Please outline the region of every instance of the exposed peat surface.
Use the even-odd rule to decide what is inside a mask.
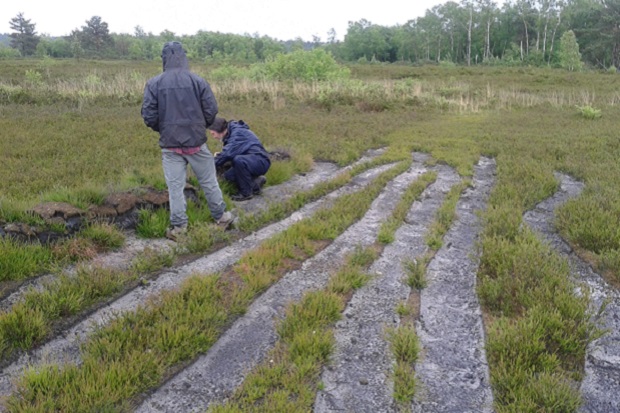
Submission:
[[[386,246],[381,255],[370,268],[369,272],[373,277],[370,282],[355,293],[344,312],[344,317],[335,326],[336,348],[330,364],[324,371],[322,376],[323,390],[317,393],[314,412],[343,411],[347,412],[370,411],[376,412],[395,411],[391,373],[393,360],[386,336],[386,327],[397,326],[400,320],[396,312],[397,303],[407,300],[411,290],[405,281],[403,261],[423,255],[429,249],[424,238],[437,211],[450,188],[461,180],[458,174],[447,166],[437,165],[437,180],[423,192],[420,201],[415,201],[409,210],[405,222],[396,232],[394,242]]]
[[[316,201],[309,203],[285,219],[265,227],[213,253],[197,259],[175,268],[169,268],[145,285],[134,289],[83,318],[71,327],[39,347],[22,355],[14,362],[5,367],[0,374],[0,398],[8,396],[13,390],[13,379],[22,373],[26,367],[43,363],[80,363],[80,345],[94,331],[125,312],[134,310],[159,292],[176,288],[187,278],[195,273],[212,274],[223,270],[236,262],[243,253],[256,247],[263,241],[284,230],[293,224],[311,215],[319,209],[328,205],[341,195],[359,190],[369,184],[378,175],[391,168],[394,164],[388,164],[370,169],[354,177],[350,183],[339,189],[330,193]],[[116,258],[112,262],[104,257],[98,258],[113,266],[129,262],[128,256],[121,253],[105,254]],[[322,180],[309,173],[305,177],[297,178],[297,183],[307,177],[313,181],[309,188]],[[282,184],[281,190],[289,196],[293,196],[291,184]],[[246,202],[263,202],[260,196]],[[320,172],[325,180],[333,175]],[[151,240],[144,243],[161,243],[163,240]],[[10,296],[12,302],[16,302],[18,298]],[[24,294],[21,289],[13,295]],[[381,151],[372,153],[375,157]],[[33,288],[44,288],[40,285]]]
[[[374,201],[362,219],[350,227],[317,255],[305,261],[300,269],[287,273],[282,279],[272,286],[252,304],[244,316],[237,320],[208,352],[197,360],[193,365],[181,372],[154,393],[138,408],[137,412],[182,412],[205,411],[213,402],[220,402],[230,395],[243,380],[246,374],[264,358],[277,341],[276,320],[282,317],[287,304],[300,299],[305,292],[324,288],[329,280],[331,271],[356,246],[369,246],[373,244],[382,221],[390,215],[407,186],[427,169],[419,162],[415,162],[411,168],[391,181]],[[422,162],[425,156],[414,156]]]
[[[567,258],[574,279],[589,296],[591,317],[597,326],[604,331],[604,335],[589,344],[586,351],[585,375],[580,388],[583,400],[583,404],[580,411],[586,413],[603,413],[620,412],[620,293],[606,282],[604,278],[595,272],[589,264],[582,260],[554,229],[554,212],[556,208],[570,199],[579,196],[585,185],[566,175],[557,173],[556,178],[560,183],[560,189],[551,197],[538,204],[535,208],[524,215],[524,221],[533,229],[549,242],[552,247]]]
[[[411,405],[396,404],[394,397],[394,357],[390,349],[387,330],[402,324],[396,307],[414,294],[407,284],[403,262],[419,258],[429,250],[425,236],[448,191],[460,181],[460,176],[447,165],[426,166],[429,155],[414,153],[412,166],[388,182],[361,218],[346,229],[322,250],[285,275],[256,297],[243,314],[229,325],[206,353],[173,370],[158,387],[131,399],[137,412],[202,412],[229,399],[253,369],[260,365],[278,342],[277,323],[282,320],[289,303],[297,302],[307,293],[325,288],[333,272],[355,248],[376,245],[379,229],[395,208],[407,187],[427,171],[436,171],[437,177],[410,206],[405,220],[368,270],[370,281],[350,296],[341,319],[333,327],[335,345],[328,364],[323,370],[314,404],[314,412],[488,412],[493,412],[493,398],[484,346],[485,341],[481,309],[476,294],[476,275],[479,263],[477,241],[481,228],[479,213],[484,210],[495,181],[496,166],[494,160],[482,157],[475,166],[471,185],[463,191],[456,205],[456,218],[426,268],[427,286],[418,292],[419,306],[415,327],[421,350],[415,369],[416,391]],[[287,217],[248,234],[241,234],[216,251],[183,260],[84,314],[41,345],[4,363],[0,376],[0,401],[15,391],[14,383],[28,367],[51,363],[60,365],[81,363],[80,347],[97,331],[119,316],[134,311],[165,291],[178,289],[184,281],[195,275],[207,276],[227,271],[246,253],[300,221],[331,205],[341,196],[362,190],[395,163],[369,169],[352,178],[348,184],[304,206]],[[581,409],[583,413],[620,412],[620,294],[579,257],[553,228],[554,212],[557,207],[581,193],[584,185],[563,174],[555,174],[562,186],[559,191],[524,215],[524,221],[568,259],[574,277],[581,288],[575,293],[590,295],[592,318],[606,333],[588,345],[581,391],[584,403]],[[344,169],[328,163],[317,162],[313,170],[281,184],[264,188],[263,195],[235,205],[242,213],[255,214],[275,203],[332,178]],[[127,268],[133,259],[148,248],[163,250],[174,246],[170,241],[137,239],[130,231],[124,247],[117,251],[100,255],[88,264],[118,269]],[[8,311],[31,288],[42,289],[56,276],[50,274],[28,280],[5,295],[0,302],[0,311]],[[368,151],[356,164],[367,161],[381,154],[381,150]]]

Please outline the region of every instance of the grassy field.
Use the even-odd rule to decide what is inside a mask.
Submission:
[[[299,84],[220,79],[211,82],[223,117],[246,120],[268,149],[290,152],[292,159],[276,164],[268,176],[269,183],[283,182],[295,173],[309,170],[312,160],[328,160],[343,165],[351,164],[368,148],[388,147],[393,160],[405,159],[412,150],[428,152],[436,162],[451,164],[466,180],[481,155],[495,157],[498,166],[497,181],[484,216],[484,230],[480,242],[482,253],[478,291],[486,315],[487,347],[497,411],[575,411],[579,396],[570,390],[582,375],[585,346],[594,333],[587,320],[587,298],[575,298],[566,263],[522,225],[522,214],[558,189],[553,171],[564,172],[586,183],[584,194],[559,209],[556,224],[558,231],[613,284],[620,285],[620,140],[617,135],[620,97],[618,76],[607,73],[575,73],[543,69],[457,68],[364,65],[352,67],[353,79],[331,84]],[[147,129],[139,116],[143,82],[160,70],[159,62],[20,61],[3,61],[0,71],[0,210],[0,222],[32,220],[26,210],[45,200],[66,201],[81,206],[99,202],[106,193],[144,186],[164,187],[156,134]],[[63,262],[67,254],[34,245],[28,256],[33,268],[16,268],[23,259],[23,247],[0,240],[0,281],[32,276]],[[220,297],[217,280],[194,288],[205,297],[219,296],[230,309],[244,305],[265,286],[249,286],[246,296]],[[19,322],[29,316],[5,314],[0,321],[0,330],[19,336]],[[96,370],[101,343],[118,335],[113,328],[122,329],[121,321],[92,345],[92,369]],[[160,360],[147,360],[157,374],[183,357],[163,352]],[[37,404],[36,389],[43,377],[32,377],[25,398]],[[193,64],[192,68],[210,80],[211,67]],[[229,321],[231,314],[215,314],[218,329]],[[61,387],[69,375],[85,376],[71,369],[56,381]],[[172,295],[163,299],[176,315],[176,297]],[[154,373],[149,371],[147,384],[136,384],[139,391],[153,384]],[[123,364],[138,365],[142,362],[134,353]],[[196,344],[195,352],[203,351],[211,336]],[[69,390],[62,397],[69,403],[78,400]],[[322,237],[301,235],[300,244]],[[393,229],[386,228],[383,237],[388,243]],[[441,229],[432,242],[441,246]],[[0,349],[12,348],[3,336]],[[118,394],[119,404],[132,395]],[[340,219],[332,217],[331,225],[337,227]],[[62,374],[52,368],[49,378]],[[16,411],[24,406],[13,400]],[[217,151],[217,143],[210,140],[209,145]],[[149,318],[159,313],[149,308]]]

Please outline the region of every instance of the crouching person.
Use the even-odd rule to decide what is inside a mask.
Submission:
[[[209,129],[212,136],[223,143],[223,149],[215,158],[216,167],[220,167],[229,162],[231,166],[223,175],[225,179],[235,184],[239,192],[231,197],[234,201],[243,201],[251,198],[255,195],[260,194],[262,186],[267,182],[265,176],[271,164],[268,154],[258,138],[242,120],[236,121],[227,121],[223,118],[217,117]]]

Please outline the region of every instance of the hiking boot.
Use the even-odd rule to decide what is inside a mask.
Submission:
[[[235,217],[234,216],[230,211],[227,211],[223,213],[223,214],[216,222],[217,225],[224,229],[228,228],[232,223],[233,222]]]
[[[231,196],[231,200],[239,202],[239,201],[243,201],[248,200],[253,198],[253,194],[249,194],[245,195],[241,194],[236,194]]]
[[[262,188],[266,182],[266,177],[263,175],[259,175],[261,176],[256,177],[253,181],[254,186],[253,191],[254,194],[259,194],[262,192]]]
[[[178,237],[185,235],[187,231],[187,227],[186,225],[184,226],[173,226],[167,229],[165,236],[169,239],[173,241],[177,241]]]

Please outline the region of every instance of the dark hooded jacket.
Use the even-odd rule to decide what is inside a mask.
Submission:
[[[162,51],[163,73],[151,79],[146,83],[141,113],[146,125],[160,134],[159,146],[163,148],[181,148],[198,147],[206,142],[206,128],[212,124],[218,112],[218,106],[209,84],[199,76],[190,71],[186,54],[179,42],[170,42],[165,44]]]
[[[228,132],[223,139],[223,148],[221,153],[215,158],[216,166],[221,166],[235,157],[239,155],[255,155],[263,158],[269,161],[269,157],[268,153],[263,146],[256,135],[252,132],[247,124],[242,120],[237,121],[230,121],[228,124]]]

